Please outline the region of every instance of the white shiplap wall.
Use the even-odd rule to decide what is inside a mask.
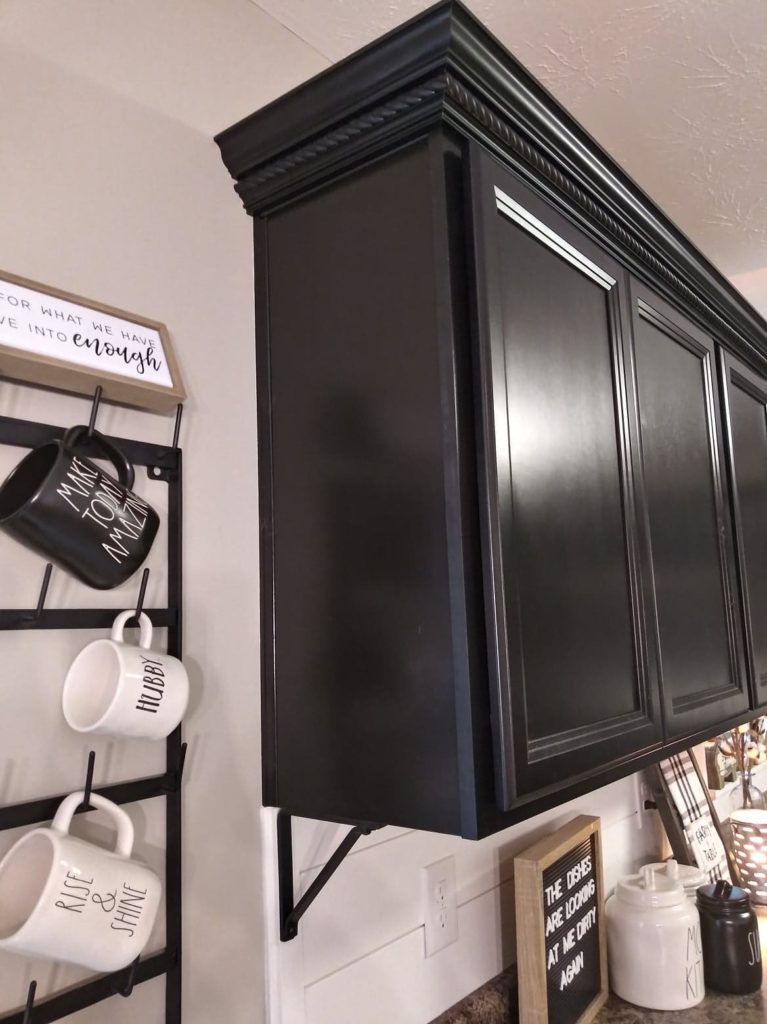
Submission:
[[[638,778],[633,776],[563,805],[480,842],[403,829],[386,828],[360,841],[301,922],[298,939],[283,945],[277,940],[275,810],[263,810],[269,1000],[268,1021],[276,1024],[425,1024],[515,960],[513,857],[543,835],[581,813],[599,815],[602,820],[606,892],[612,888],[617,877],[656,857],[659,846],[655,815],[642,812]],[[424,929],[421,899],[421,868],[448,855],[455,856],[460,940],[429,958],[424,956]],[[345,827],[298,819],[294,823],[294,867],[296,892],[304,891],[345,833]]]

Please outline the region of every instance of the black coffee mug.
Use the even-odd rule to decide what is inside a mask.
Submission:
[[[99,589],[110,589],[123,583],[139,568],[148,555],[159,527],[159,517],[153,509],[133,492],[134,469],[121,451],[95,430],[89,437],[87,426],[70,428],[62,439],[47,443],[29,453],[10,474],[0,488],[0,528],[90,586]],[[117,479],[105,473],[76,450],[85,442],[111,461],[117,473]]]

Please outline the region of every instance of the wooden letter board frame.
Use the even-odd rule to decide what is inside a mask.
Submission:
[[[600,818],[590,816],[579,816],[551,835],[543,838],[515,859],[514,864],[520,1024],[565,1024],[561,1016],[555,1021],[550,1019],[546,937],[545,933],[546,913],[544,902],[544,872],[586,842],[591,841],[594,858],[593,870],[596,881],[596,901],[597,913],[596,932],[598,949],[597,982],[593,998],[579,1015],[568,1019],[568,1024],[588,1024],[595,1018],[608,996],[607,952],[605,929]]]
[[[60,358],[0,343],[0,376],[25,383],[91,396],[99,385],[103,390],[103,399],[160,412],[172,411],[187,398],[178,362],[166,326],[162,323],[31,280],[0,270],[0,294],[4,285],[20,286],[44,298],[63,300],[84,313],[107,314],[139,329],[147,328],[159,334],[172,386],[77,363],[64,357]],[[0,312],[13,315],[14,307],[0,308]]]

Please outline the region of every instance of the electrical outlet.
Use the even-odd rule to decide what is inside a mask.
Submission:
[[[428,957],[458,940],[458,920],[457,916],[455,858],[449,856],[422,869],[423,899],[423,909],[425,925],[425,956]]]

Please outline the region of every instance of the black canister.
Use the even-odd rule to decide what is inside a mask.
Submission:
[[[697,904],[700,916],[705,985],[716,991],[733,994],[747,994],[758,990],[762,983],[762,965],[758,922],[747,891],[721,879],[717,883],[700,886],[697,890]]]

